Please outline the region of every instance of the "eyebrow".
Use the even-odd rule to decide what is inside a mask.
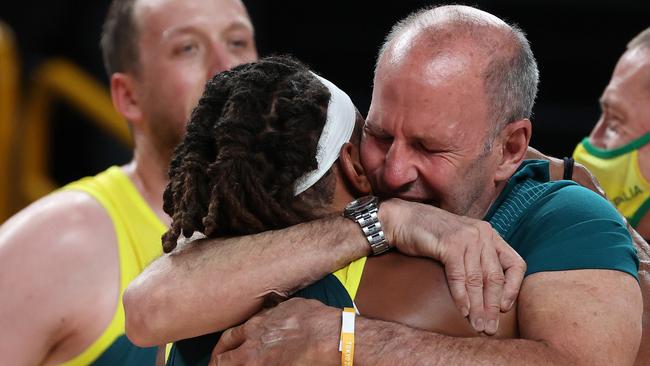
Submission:
[[[191,33],[196,33],[198,29],[197,24],[188,24],[174,27],[170,29],[164,30],[162,37],[164,39],[168,39],[178,34]],[[241,21],[235,19],[223,32],[229,32],[237,30],[244,30],[249,31],[254,35],[254,30],[251,25]]]
[[[248,24],[237,20],[229,25],[226,29],[225,31],[227,32],[241,29],[249,31],[254,34],[254,29],[251,24]]]
[[[371,133],[381,135],[388,135],[388,133],[382,128],[378,126],[371,121],[366,121],[364,124],[363,128],[370,131]]]
[[[607,108],[609,110],[615,113],[616,115],[624,117],[626,116],[625,110],[620,106],[620,101],[615,100],[617,99],[607,98],[603,96],[599,97],[599,102],[601,106],[601,109]]]

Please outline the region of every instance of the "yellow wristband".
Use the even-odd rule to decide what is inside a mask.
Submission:
[[[354,348],[354,335],[355,317],[356,313],[354,308],[344,308],[342,314],[342,321],[340,341],[339,349],[342,353],[341,358],[341,362],[342,366],[353,366]]]

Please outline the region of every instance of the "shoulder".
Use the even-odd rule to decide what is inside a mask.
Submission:
[[[24,250],[38,249],[49,250],[71,251],[77,254],[80,247],[99,242],[108,235],[114,237],[111,220],[106,211],[99,202],[85,192],[71,190],[55,192],[33,203],[12,217],[0,227],[0,248],[19,245]]]
[[[596,193],[577,185],[550,182],[546,193],[530,208],[517,227],[510,241],[511,244],[527,262],[528,266],[527,274],[552,270],[591,269],[612,269],[621,271],[637,277],[638,260],[632,240],[622,217],[610,203]]]
[[[511,179],[512,189],[508,196],[516,196],[515,200],[526,200],[527,213],[553,219],[558,222],[574,221],[593,217],[610,219],[624,224],[622,217],[608,201],[596,193],[572,181],[563,180],[549,181],[549,166],[547,161],[526,160]],[[547,217],[550,212],[554,213],[552,217]]]
[[[119,280],[119,263],[111,220],[101,205],[86,193],[75,191],[54,192],[35,202],[11,218],[0,227],[0,268],[12,276],[0,276],[0,289],[3,293],[2,312],[10,319],[1,319],[10,332],[16,332],[17,338],[32,339],[34,348],[47,337],[51,343],[66,336],[95,315],[91,310],[100,306],[88,306],[92,298],[101,303],[99,291],[106,291],[112,279],[117,284]],[[11,319],[22,319],[16,325]]]
[[[566,181],[544,182],[544,194],[540,196],[536,204],[531,206],[527,218],[528,224],[538,225],[543,224],[550,226],[549,229],[556,229],[582,223],[593,220],[622,228],[627,233],[625,222],[614,206],[598,194],[584,187]]]

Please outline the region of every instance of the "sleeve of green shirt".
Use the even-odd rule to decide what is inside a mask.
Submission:
[[[544,271],[555,271],[579,269],[608,269],[621,271],[629,274],[638,279],[637,273],[639,262],[631,237],[621,216],[610,203],[595,193],[581,186],[572,185],[553,190],[531,207],[518,226],[510,242],[524,259],[528,267],[526,275]]]

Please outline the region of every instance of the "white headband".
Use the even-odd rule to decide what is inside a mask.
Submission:
[[[317,75],[312,73],[320,81],[327,87],[330,93],[330,98],[327,110],[327,119],[318,142],[316,157],[318,165],[317,169],[306,173],[295,181],[294,195],[297,196],[309,188],[319,180],[328,171],[339,156],[341,147],[349,140],[354,129],[356,118],[356,110],[349,96],[335,85],[331,82]]]

